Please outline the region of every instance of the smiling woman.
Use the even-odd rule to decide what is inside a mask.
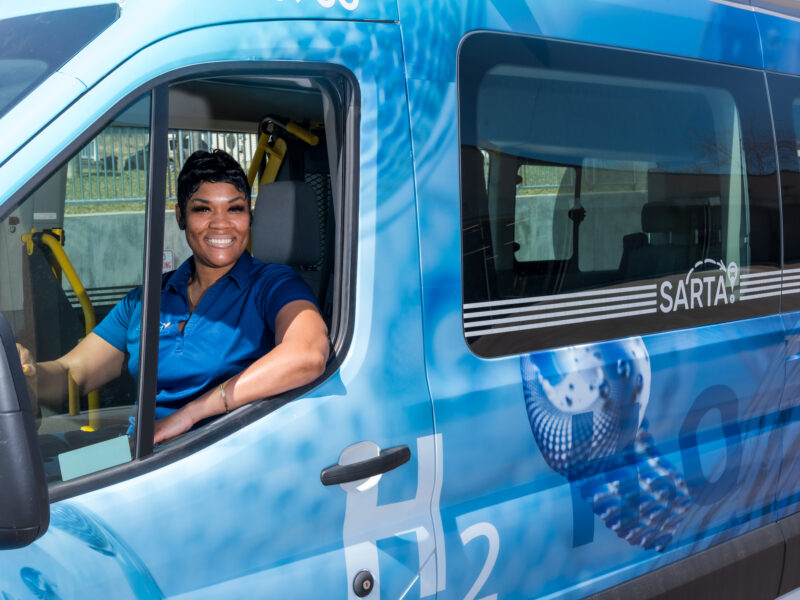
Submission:
[[[164,274],[162,281],[155,444],[190,430],[195,424],[261,398],[272,396],[315,380],[324,370],[329,350],[327,328],[317,308],[312,291],[290,267],[273,263],[265,264],[252,258],[247,251],[250,221],[250,188],[243,170],[230,155],[220,150],[195,152],[187,160],[179,176],[176,218],[193,253],[177,270]],[[37,364],[23,347],[19,354],[41,401],[56,402],[63,393],[65,374],[69,373],[81,390],[93,389],[118,375],[127,359],[129,373],[138,373],[142,300],[141,288],[134,288],[94,330],[70,352],[55,361]]]
[[[228,153],[218,150],[212,153],[199,150],[189,157],[178,178],[178,201],[175,207],[175,213],[180,229],[185,231],[187,242],[194,256],[195,270],[187,290],[190,307],[192,312],[210,286],[231,268],[246,249],[251,221],[250,210],[250,187],[242,169]]]

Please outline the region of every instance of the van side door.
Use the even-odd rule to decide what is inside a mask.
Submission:
[[[415,82],[414,140],[424,149],[425,178],[420,177],[420,208],[427,360],[437,434],[442,435],[443,479],[440,503],[446,541],[447,597],[581,597],[628,580],[748,532],[766,536],[767,553],[783,549],[762,527],[776,521],[775,491],[780,465],[780,399],[784,384],[780,228],[773,134],[764,74],[758,70],[516,34],[478,32],[460,40],[456,85],[435,81]],[[757,570],[755,545],[732,588],[744,581],[778,585],[780,564]],[[458,117],[458,133],[422,110],[426,92]],[[435,148],[419,136],[416,118],[436,121],[441,137]],[[460,173],[460,199],[451,182]],[[688,562],[688,586],[697,573]]]
[[[52,174],[59,189],[72,190],[77,171],[58,169],[74,154],[94,171],[83,183],[116,175],[123,180],[159,176],[162,184],[174,177],[184,152],[182,131],[192,129],[189,139],[211,142],[216,131],[172,122],[180,101],[204,108],[231,97],[242,99],[241,114],[224,115],[236,147],[246,137],[237,124],[259,119],[278,104],[328,136],[320,156],[306,156],[306,164],[319,162],[333,189],[331,337],[334,355],[323,378],[306,388],[245,407],[151,452],[134,447],[124,459],[92,469],[86,459],[66,478],[59,449],[53,446],[54,478],[51,528],[39,541],[24,549],[4,552],[0,564],[0,589],[11,597],[56,593],[64,597],[163,597],[167,596],[349,598],[368,590],[371,598],[432,597],[439,581],[435,552],[442,528],[430,509],[441,474],[423,358],[419,262],[407,104],[398,27],[391,16],[367,6],[367,22],[331,19],[255,21],[201,27],[176,33],[147,46],[101,80],[2,167],[3,195],[20,203],[2,207],[3,244],[0,253],[25,251],[20,229],[11,232],[13,210],[32,208],[24,197]],[[91,132],[114,122],[117,109],[153,91],[149,144],[137,146],[128,163],[94,154]],[[146,269],[162,260],[161,235],[172,240],[178,233],[166,183],[147,197],[164,230],[145,237],[142,215],[134,215],[141,228],[138,250],[150,249]],[[26,321],[24,287],[8,295],[3,285],[0,303],[17,310],[21,332]],[[315,2],[310,17],[347,16],[339,4],[331,13]],[[154,372],[145,383],[152,391],[137,398],[152,407],[156,385]],[[157,309],[141,327],[162,328]],[[94,258],[96,266],[116,252],[113,245]],[[158,346],[152,339],[142,355],[156,356]],[[89,416],[89,408],[79,404],[75,421]],[[202,123],[203,110],[181,113]],[[66,249],[85,243],[67,235]],[[122,213],[124,208],[114,205],[103,212]],[[158,278],[148,284],[159,294]],[[289,12],[303,9],[286,3]],[[2,276],[20,280],[17,272]]]

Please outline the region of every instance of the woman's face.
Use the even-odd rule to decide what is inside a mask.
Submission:
[[[186,239],[194,255],[196,268],[230,269],[246,249],[248,241],[250,223],[249,204],[246,197],[230,183],[218,182],[204,182],[188,200],[186,205],[185,226]],[[178,206],[175,213],[180,218]]]

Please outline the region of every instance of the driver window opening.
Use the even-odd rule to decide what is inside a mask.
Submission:
[[[334,272],[340,195],[335,177],[341,155],[342,120],[326,77],[275,78],[240,75],[196,78],[175,83],[169,87],[166,205],[163,257],[163,272],[177,269],[192,254],[175,216],[177,175],[186,159],[195,151],[220,149],[230,154],[252,178],[252,208],[258,222],[248,248],[260,261],[288,264],[309,287],[332,340],[337,338],[339,293]],[[150,163],[150,94],[145,95],[118,114],[0,222],[0,310],[9,320],[19,343],[37,365],[66,355],[125,295],[142,284],[145,209]],[[48,398],[56,392],[31,389],[37,395],[36,418],[47,477],[52,485],[128,462],[135,456],[134,440],[138,371],[138,362],[126,355],[115,375],[93,389],[78,389],[67,373],[62,397]]]

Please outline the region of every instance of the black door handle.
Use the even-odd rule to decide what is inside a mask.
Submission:
[[[411,453],[407,446],[403,445],[382,450],[378,456],[352,464],[342,465],[338,464],[329,466],[321,471],[320,478],[323,485],[329,485],[340,484],[367,478],[385,473],[402,465],[410,460]]]

